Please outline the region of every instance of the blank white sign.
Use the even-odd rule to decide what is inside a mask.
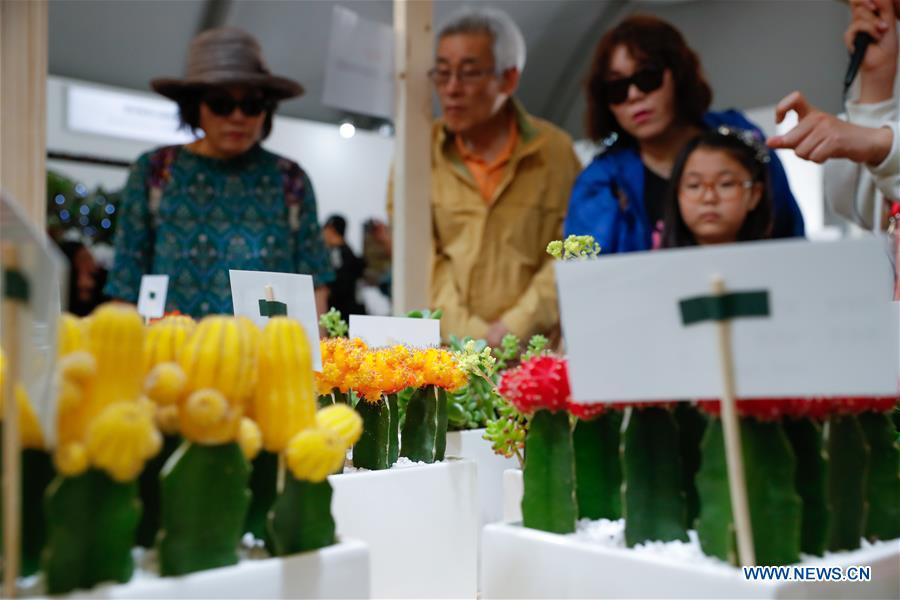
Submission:
[[[349,320],[349,338],[361,338],[369,347],[384,347],[396,345],[402,345],[415,348],[435,347],[440,345],[440,320],[434,319],[389,317],[350,315]]]
[[[711,293],[711,278],[721,275],[728,291],[768,290],[770,317],[737,318],[731,322],[737,396],[742,398],[792,396],[887,395],[897,393],[898,347],[896,317],[892,303],[893,273],[883,241],[872,238],[834,242],[774,241],[607,256],[588,261],[556,263],[564,335],[566,340],[573,399],[580,402],[719,398],[723,390],[715,325],[712,321],[683,326],[678,301]]]
[[[318,317],[316,309],[313,279],[310,275],[255,271],[229,270],[234,314],[248,317],[263,329],[270,317],[260,315],[259,300],[266,299],[265,286],[271,285],[274,293],[274,299],[287,305],[287,316],[300,322],[304,329],[308,339],[313,360],[313,369],[319,373],[322,369],[318,325]]]
[[[143,275],[141,279],[137,309],[140,315],[146,318],[159,318],[163,316],[165,311],[167,293],[169,281],[169,275]]]

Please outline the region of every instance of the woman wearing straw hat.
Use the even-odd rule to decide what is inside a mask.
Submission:
[[[115,259],[105,291],[111,297],[135,303],[143,274],[169,274],[168,311],[177,310],[195,317],[232,311],[228,269],[305,273],[314,276],[318,309],[325,310],[326,285],[334,278],[319,229],[315,196],[309,178],[296,163],[264,150],[259,144],[270,132],[277,102],[303,94],[303,89],[297,82],[269,73],[257,41],[245,31],[223,27],[200,33],[190,44],[185,78],[158,78],[151,82],[153,89],[177,102],[183,126],[198,134],[198,140],[185,145],[159,148],[141,156],[132,168],[122,196],[115,239]]]

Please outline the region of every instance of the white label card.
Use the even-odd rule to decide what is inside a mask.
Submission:
[[[286,308],[286,316],[300,322],[308,338],[312,355],[313,370],[320,372],[322,368],[317,315],[313,279],[311,275],[255,271],[229,270],[230,277],[234,314],[248,317],[256,323],[260,328],[264,328],[270,318],[264,314],[261,303],[266,301],[266,286],[272,286],[274,301]]]
[[[166,301],[169,279],[169,275],[143,275],[141,281],[137,309],[140,315],[146,318],[159,318],[163,316],[165,312]]]
[[[384,347],[396,345],[401,345],[414,348],[435,347],[440,346],[440,319],[409,318],[350,315],[349,320],[349,338],[361,338],[369,347]]]
[[[893,272],[882,243],[874,237],[836,242],[774,241],[609,256],[556,264],[573,399],[582,402],[720,398],[723,388],[716,328],[713,320],[683,326],[679,301],[711,294],[711,278],[722,276],[727,292],[767,291],[770,314],[766,317],[734,318],[731,323],[736,392],[738,398],[802,396],[891,395],[897,392],[898,336],[892,300]]]

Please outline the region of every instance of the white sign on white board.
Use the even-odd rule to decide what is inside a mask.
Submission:
[[[256,271],[229,270],[234,314],[248,317],[263,329],[270,318],[266,313],[263,303],[267,302],[266,286],[271,286],[275,302],[283,306],[285,316],[301,322],[308,339],[312,356],[313,369],[320,372],[322,368],[318,324],[313,279],[310,275]]]
[[[159,318],[163,316],[165,312],[166,301],[169,279],[169,275],[144,275],[141,279],[137,308],[140,315],[146,318]]]
[[[401,345],[414,348],[435,347],[440,346],[440,319],[434,319],[349,315],[349,338],[361,338],[369,347],[384,347],[396,345]]]
[[[799,396],[888,395],[897,393],[898,340],[892,304],[893,272],[881,241],[871,238],[835,242],[775,241],[608,256],[589,261],[556,263],[563,331],[566,340],[573,399],[580,402],[720,398],[723,389],[714,321],[682,325],[679,301],[711,293],[711,278],[721,275],[729,292],[764,290],[768,293],[769,315],[731,320],[736,395],[740,398]]]

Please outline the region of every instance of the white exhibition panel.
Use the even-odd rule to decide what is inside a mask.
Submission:
[[[483,525],[503,520],[503,507],[504,473],[509,470],[518,469],[518,462],[516,458],[507,458],[494,452],[489,441],[484,439],[485,429],[481,429],[447,432],[446,456],[469,459],[477,463],[478,493],[480,512],[480,524]]]
[[[524,493],[524,488],[523,471],[517,468],[515,469],[507,469],[503,474],[503,522],[518,522],[522,520],[522,514],[521,505]]]
[[[252,598],[256,599],[309,598],[368,598],[370,593],[370,576],[369,553],[365,544],[355,540],[345,539],[339,543],[319,550],[286,557],[257,560],[244,560],[234,566],[207,570],[177,577],[139,577],[126,584],[100,586],[88,592],[77,592],[66,596],[73,599],[89,598],[128,599],[164,598],[183,599],[232,599]]]
[[[715,324],[710,321],[683,327],[679,307],[680,300],[711,294],[711,279],[717,275],[723,278],[728,292],[767,290],[770,315],[731,320],[736,392],[740,398],[792,396],[888,395],[897,393],[898,342],[892,298],[893,274],[883,239],[869,237],[835,242],[771,241],[600,257],[594,260],[561,262],[556,265],[573,398],[580,402],[719,398],[723,389]]]
[[[259,328],[265,328],[269,317],[260,315],[259,300],[266,298],[265,291],[266,286],[271,286],[275,301],[281,302],[287,305],[287,316],[300,322],[309,343],[312,360],[313,369],[318,372],[322,371],[321,350],[319,340],[319,331],[313,280],[311,275],[256,271],[229,270],[234,315],[249,317]]]
[[[436,347],[440,345],[440,319],[432,319],[357,315],[349,315],[349,338],[361,338],[370,348],[387,347],[397,345],[402,345],[412,348],[419,348]]]
[[[332,508],[339,536],[363,540],[369,547],[371,563],[371,593],[373,598],[476,598],[477,583],[479,516],[477,501],[476,464],[470,460],[449,459],[435,464],[374,471],[360,471],[329,476],[334,492]]]
[[[871,581],[854,583],[747,581],[741,570],[721,564],[694,563],[669,557],[598,545],[564,536],[504,523],[485,526],[483,533],[481,598],[809,598],[900,598],[900,544],[886,544],[833,556],[825,559],[815,558],[802,562],[801,566],[846,567],[863,565],[871,567]]]

